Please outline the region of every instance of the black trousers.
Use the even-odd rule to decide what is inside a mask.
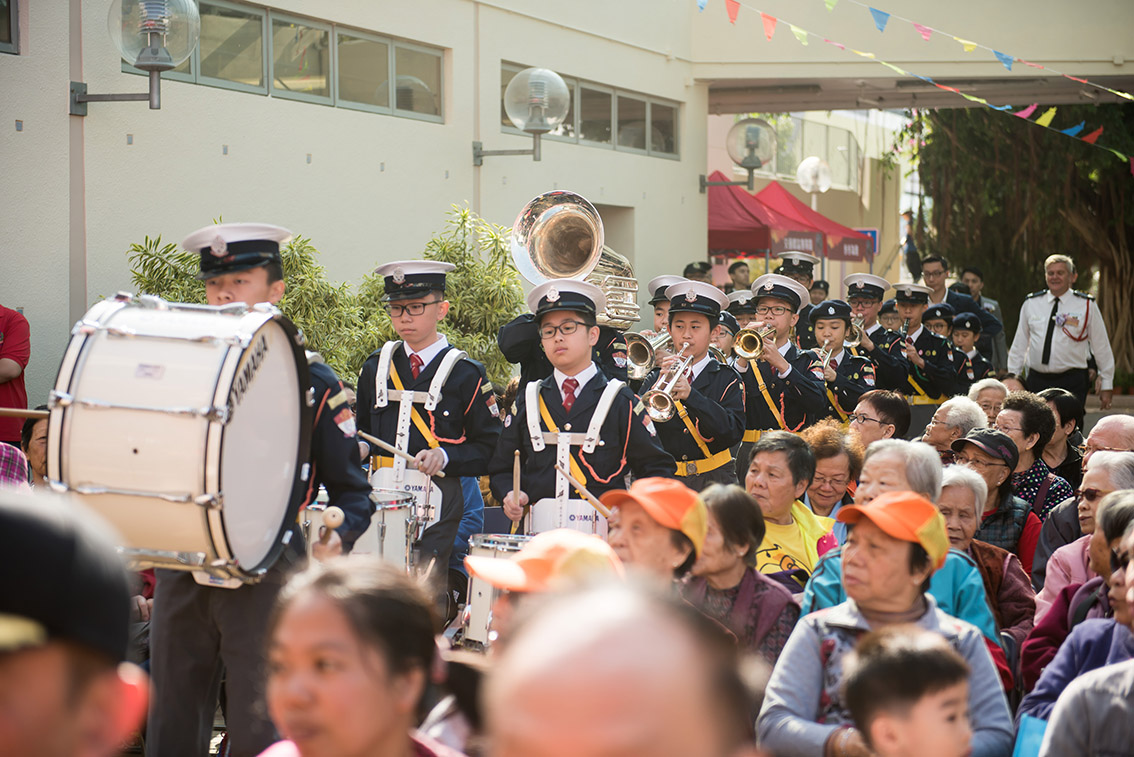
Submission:
[[[694,491],[700,492],[712,484],[738,484],[734,463],[730,462],[714,470],[678,478],[681,482]]]
[[[460,477],[448,475],[446,477],[433,479],[437,484],[442,496],[441,510],[438,522],[426,529],[417,545],[416,569],[423,572],[434,560],[430,581],[440,595],[447,595],[449,561],[464,509],[464,497]]]
[[[1045,389],[1055,387],[1066,389],[1076,396],[1085,407],[1089,388],[1089,374],[1086,368],[1073,369],[1059,373],[1046,373],[1035,370],[1029,370],[1024,383],[1030,392],[1037,393]]]

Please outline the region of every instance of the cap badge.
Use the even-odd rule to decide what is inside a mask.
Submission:
[[[751,294],[742,294],[742,296],[738,298],[738,303],[742,305],[748,303],[751,298]]]
[[[556,287],[550,287],[547,292],[545,297],[547,301],[552,303],[557,302],[560,298],[560,293]]]
[[[400,285],[404,283],[406,278],[405,273],[403,269],[399,267],[400,268],[395,268],[392,275],[392,279],[395,283]]]
[[[697,294],[691,290],[685,293],[685,297],[686,301],[691,303],[697,301]]]
[[[217,257],[223,257],[227,251],[227,244],[223,237],[219,234],[211,241],[210,252]]]
[[[835,313],[835,308],[831,305],[828,309],[828,313],[832,315],[836,314]]]
[[[763,288],[768,291],[772,290],[774,286],[772,282],[766,282]]]

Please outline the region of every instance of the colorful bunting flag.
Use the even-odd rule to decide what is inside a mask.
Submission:
[[[1104,127],[1100,127],[1086,136],[1081,138],[1086,143],[1094,145],[1099,137],[1104,132]]]
[[[761,12],[761,16],[766,37],[768,41],[772,40],[775,30],[777,22],[777,18],[766,13]]]
[[[930,40],[933,30],[929,27],[917,23],[913,23],[914,28],[915,28],[927,43]]]
[[[827,11],[832,12],[838,1],[838,0],[825,0]]]
[[[845,45],[831,40],[824,37],[824,42],[834,46],[841,50],[845,51],[846,49]]]
[[[993,51],[995,56],[1007,70],[1011,71],[1014,60],[1013,56],[994,50]]]
[[[807,46],[808,44],[808,32],[800,27],[794,25],[790,25],[790,29],[792,33],[802,45]]]
[[[1063,74],[1064,77],[1076,82],[1083,84],[1089,84],[1088,79],[1078,78],[1067,74]]]
[[[735,24],[740,6],[739,0],[725,0],[726,9],[730,23]]]
[[[1081,121],[1080,123],[1074,126],[1064,130],[1059,130],[1064,134],[1068,136],[1075,137],[1081,132],[1082,132],[1085,126],[1085,121]]]
[[[1025,59],[1016,59],[1030,67],[1038,69],[1046,69],[1043,65],[1024,60]]]
[[[1035,111],[1038,107],[1038,102],[1031,105],[1013,114],[1021,118],[1026,119],[1030,118]]]
[[[1057,111],[1057,107],[1051,107],[1034,122],[1040,126],[1049,127]]]
[[[697,0],[697,4],[698,8],[699,11],[703,11],[705,9],[708,0]]]
[[[954,36],[954,40],[961,44],[963,48],[964,52],[968,53],[973,51],[978,46],[977,43],[962,39]]]
[[[884,32],[886,26],[890,17],[889,13],[870,7],[869,10],[876,26],[880,32]]]

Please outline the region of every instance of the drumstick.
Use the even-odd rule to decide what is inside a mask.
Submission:
[[[567,470],[560,465],[556,464],[556,469],[569,480],[578,493],[602,515],[606,518],[610,517],[611,512],[602,502],[586,489],[584,485],[576,481]]]
[[[339,507],[333,506],[328,506],[323,513],[323,524],[320,529],[319,541],[324,544],[328,542],[332,531],[342,525],[344,518],[344,513]]]
[[[368,442],[375,444],[384,450],[409,462],[415,462],[414,456],[408,454],[387,443],[380,439],[358,430],[358,435]],[[444,471],[439,471],[433,476],[439,478],[445,478]]]
[[[513,479],[513,497],[518,501],[520,489],[520,450],[517,449],[514,454]],[[528,507],[524,506],[523,514],[520,521],[512,521],[510,534],[516,534],[519,524],[527,514]]]
[[[47,419],[49,416],[49,411],[43,410],[37,410],[14,408],[0,408],[0,417],[34,418],[35,419]]]

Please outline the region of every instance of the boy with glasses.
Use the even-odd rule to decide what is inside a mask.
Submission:
[[[908,365],[899,334],[891,328],[880,323],[884,293],[892,286],[885,278],[866,273],[857,273],[846,276],[842,281],[847,288],[847,301],[851,308],[853,318],[860,319],[863,325],[859,345],[849,348],[851,354],[868,358],[875,365],[876,381],[880,389],[899,390],[905,385],[908,372]]]
[[[443,579],[464,508],[460,477],[478,477],[484,474],[500,433],[501,424],[493,390],[482,365],[450,345],[437,328],[451,308],[445,297],[446,273],[456,268],[453,264],[435,261],[399,261],[383,265],[374,271],[384,277],[386,310],[401,341],[391,341],[366,359],[359,378],[357,400],[359,429],[392,445],[414,458],[412,462],[379,454],[372,458],[372,485],[416,492],[427,524],[417,545],[421,567],[435,561],[437,577]],[[440,507],[428,492],[433,485],[440,491]]]
[[[667,358],[643,381],[640,396],[659,386],[660,381],[678,361],[690,358],[687,365],[672,387],[673,413],[669,419],[657,422],[661,444],[677,461],[677,474],[688,488],[699,491],[711,483],[735,484],[737,480],[730,449],[743,439],[745,424],[744,387],[737,371],[716,361],[708,353],[712,333],[718,322],[721,309],[728,306],[728,299],[718,288],[700,282],[686,281],[666,288],[670,303],[668,328],[673,339],[674,355]]]
[[[609,490],[626,488],[628,473],[637,478],[674,476],[674,458],[661,446],[655,426],[624,382],[606,377],[593,360],[592,349],[599,336],[595,314],[606,305],[603,290],[587,282],[564,279],[547,282],[533,289],[527,299],[539,331],[543,351],[554,368],[551,377],[525,385],[516,397],[516,411],[505,416],[503,430],[488,468],[493,495],[503,503],[505,515],[518,523],[530,507],[532,514],[530,533],[561,527],[574,528],[591,533],[605,533],[605,523],[573,488],[579,482],[596,497]],[[519,450],[521,466],[520,491],[513,490],[515,454]],[[557,463],[571,474],[570,479],[556,469]]]

